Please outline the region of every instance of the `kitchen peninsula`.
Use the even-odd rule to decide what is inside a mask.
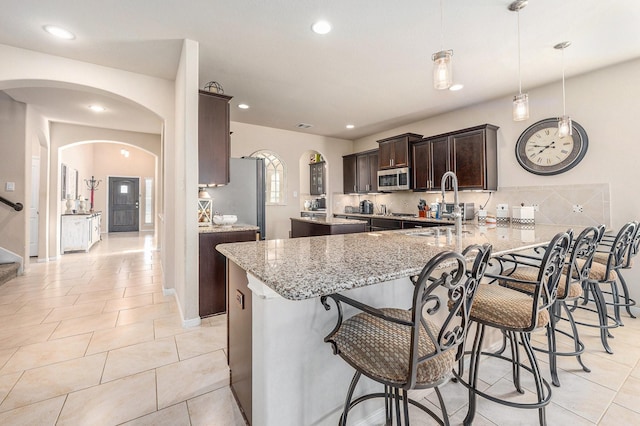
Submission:
[[[449,228],[411,229],[218,245],[217,249],[228,258],[227,276],[229,289],[228,324],[228,352],[232,389],[251,425],[336,425],[344,398],[353,371],[333,353],[330,346],[322,341],[334,326],[336,318],[335,308],[327,313],[319,300],[320,296],[340,292],[374,306],[408,308],[411,303],[412,285],[409,277],[418,274],[429,259],[441,251],[460,250],[468,245],[490,243],[497,254],[540,246],[548,242],[556,233],[566,231],[566,227],[539,225],[534,228],[496,227],[465,225],[459,237]],[[362,404],[349,415],[354,420],[362,419],[377,410],[370,405]],[[362,381],[358,392],[372,390],[372,382]],[[346,309],[345,317],[353,313]]]

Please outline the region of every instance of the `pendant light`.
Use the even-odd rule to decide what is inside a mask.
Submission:
[[[453,79],[452,76],[452,67],[451,58],[453,54],[453,50],[446,50],[442,49],[442,50],[433,54],[432,59],[434,63],[433,74],[433,80],[434,88],[440,90],[448,89],[452,84]],[[442,0],[440,0],[441,35],[441,49],[444,44],[443,19],[443,13]]]
[[[513,121],[522,121],[529,118],[529,110],[528,93],[522,93],[521,64],[521,54],[520,31],[520,25],[519,12],[528,4],[528,0],[516,0],[509,5],[509,10],[517,12],[517,25],[518,47],[518,70],[519,90],[519,94],[514,96],[513,103]]]
[[[567,41],[556,44],[554,47],[556,49],[562,50],[562,89],[563,111],[563,115],[558,120],[558,137],[564,137],[572,135],[572,122],[570,117],[566,115],[565,77],[564,54],[564,50],[571,45],[571,42]]]

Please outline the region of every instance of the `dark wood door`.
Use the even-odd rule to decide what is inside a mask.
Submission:
[[[366,155],[357,155],[357,192],[370,192],[370,177],[369,156],[365,154]]]
[[[388,142],[383,142],[379,144],[379,169],[387,169],[392,168],[392,161],[394,148],[393,141],[386,141]]]
[[[409,156],[408,151],[408,140],[407,136],[397,140],[393,144],[393,167],[408,167],[408,160]]]
[[[198,148],[198,167],[199,177],[198,184],[226,184],[230,182],[229,171],[230,145],[230,121],[229,102],[232,97],[225,95],[201,91],[199,91],[199,101]]]
[[[108,232],[130,232],[139,230],[139,178],[109,177],[109,225]]]
[[[412,166],[413,184],[414,189],[426,190],[431,188],[432,173],[431,156],[431,145],[429,141],[422,141],[424,142],[417,143],[412,146],[412,154],[413,162]]]
[[[483,189],[485,186],[485,169],[484,130],[477,130],[450,136],[450,145],[452,153],[452,170],[457,174],[459,189]]]
[[[356,176],[357,172],[356,163],[356,155],[343,156],[343,193],[348,194],[352,193],[357,192],[357,183]]]
[[[377,175],[379,162],[378,153],[377,151],[369,154],[369,170],[370,192],[378,192],[378,180]]]
[[[443,137],[430,140],[431,148],[432,182],[432,189],[440,190],[442,177],[447,171],[451,170],[449,150],[449,141],[448,137]],[[449,189],[449,184],[446,185]]]

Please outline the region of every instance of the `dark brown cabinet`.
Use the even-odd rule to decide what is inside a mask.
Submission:
[[[225,312],[227,300],[226,289],[226,258],[220,253],[215,248],[218,244],[256,240],[256,231],[234,231],[230,232],[199,233],[199,311],[200,317],[204,317]]]
[[[412,142],[422,140],[422,135],[410,133],[400,135],[378,141],[379,147],[379,152],[378,167],[380,170],[393,168],[408,167],[410,166],[411,158],[409,147]]]
[[[433,190],[439,188],[442,177],[446,171],[450,170],[449,142],[447,137],[425,139],[412,145],[412,165],[411,169],[413,182],[413,189],[420,190]]]
[[[199,178],[198,183],[202,185],[223,184],[229,183],[230,134],[230,120],[229,101],[233,98],[229,96],[200,90],[199,95],[199,102],[198,149],[198,156]]]
[[[454,171],[458,179],[459,189],[474,190],[497,190],[497,126],[486,124],[424,139],[412,145],[412,163],[413,189],[420,190],[440,190],[442,176],[448,171]],[[446,188],[451,189],[449,180]]]
[[[343,157],[343,191],[345,194],[350,193],[369,193],[378,191],[377,181],[378,159],[378,150],[373,150],[349,155]]]
[[[325,161],[321,162],[310,164],[310,195],[321,195],[325,194],[325,184],[326,180],[325,175]]]

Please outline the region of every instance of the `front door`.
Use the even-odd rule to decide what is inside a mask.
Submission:
[[[108,232],[130,232],[139,230],[139,178],[109,177],[109,221]]]

